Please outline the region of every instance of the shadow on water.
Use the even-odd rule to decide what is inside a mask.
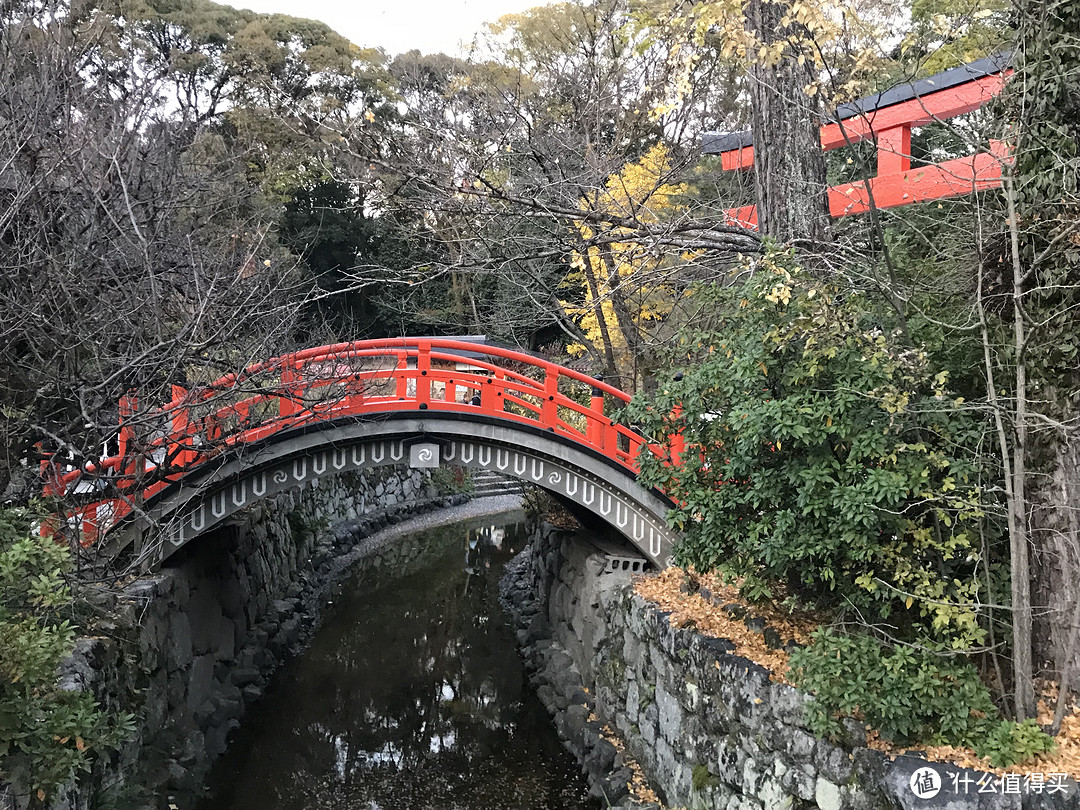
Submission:
[[[504,565],[526,542],[521,512],[478,519],[399,538],[391,542],[423,544],[423,567],[401,577],[383,569],[357,571],[338,586],[326,621],[303,656],[281,668],[263,700],[253,708],[211,777],[210,793],[201,810],[589,810],[600,806],[587,798],[587,788],[574,758],[561,747],[549,718],[531,691],[498,601],[498,581]]]

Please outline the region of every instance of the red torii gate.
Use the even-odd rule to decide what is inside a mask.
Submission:
[[[1000,92],[1012,70],[1007,66],[1011,54],[999,54],[939,73],[933,76],[840,106],[835,120],[820,127],[823,150],[829,150],[873,139],[877,145],[877,176],[828,188],[828,205],[833,218],[870,211],[870,193],[876,208],[886,209],[915,203],[964,195],[1001,186],[1003,164],[1011,161],[1007,145],[991,139],[989,151],[911,169],[911,128],[972,112],[985,104]],[[702,153],[720,155],[722,168],[726,171],[751,168],[754,159],[753,132],[705,133],[702,138]],[[727,210],[728,223],[756,229],[758,215],[754,205]]]

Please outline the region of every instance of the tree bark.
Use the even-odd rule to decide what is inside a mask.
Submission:
[[[753,110],[754,160],[759,234],[813,252],[829,241],[830,223],[827,205],[825,164],[819,136],[820,117],[817,96],[808,95],[806,89],[815,82],[813,60],[808,57],[801,63],[789,44],[778,65],[772,66],[755,57],[750,68],[750,92]],[[788,9],[787,3],[770,0],[749,0],[746,9],[746,26],[765,47],[792,37],[807,44],[793,46],[796,50],[809,45],[807,32],[800,26],[780,24]]]

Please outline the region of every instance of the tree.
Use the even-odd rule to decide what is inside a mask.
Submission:
[[[746,25],[753,38],[759,57],[751,60],[749,72],[755,155],[754,165],[759,233],[782,243],[793,243],[815,252],[828,240],[829,216],[825,190],[825,164],[819,134],[821,119],[815,72],[817,65],[808,29],[798,19],[796,6],[775,0],[750,0],[746,5]]]
[[[590,340],[603,348],[608,375],[622,386],[634,389],[640,380],[649,388],[655,359],[649,355],[661,341],[665,323],[679,301],[685,282],[679,282],[681,259],[659,251],[649,251],[637,242],[621,243],[616,240],[621,229],[613,228],[607,231],[608,239],[596,245],[594,226],[578,223],[583,244],[594,244],[573,256],[573,266],[580,274],[584,292],[581,306],[566,305]],[[580,203],[582,210],[602,210],[612,215],[654,225],[672,221],[686,208],[687,184],[667,182],[672,174],[668,148],[658,143],[640,159],[609,178],[605,186]],[[569,347],[571,353],[583,353],[586,349],[581,344]]]
[[[731,94],[725,82],[715,90],[703,79],[715,75],[716,59],[700,59],[696,75],[704,78],[686,92],[684,105],[670,105],[669,81],[674,77],[662,49],[649,41],[625,0],[607,0],[598,4],[564,3],[500,19],[468,65],[443,59],[409,59],[399,65],[410,82],[403,97],[423,99],[405,119],[400,133],[385,150],[359,133],[349,140],[358,157],[381,166],[389,206],[407,206],[413,223],[421,224],[435,247],[425,268],[424,288],[410,290],[407,302],[449,302],[427,314],[463,324],[495,323],[511,334],[555,334],[582,347],[593,370],[614,377],[625,372],[615,362],[615,345],[624,340],[635,359],[622,365],[646,369],[649,351],[626,314],[615,336],[601,310],[629,312],[634,307],[625,300],[643,295],[636,282],[601,266],[611,246],[649,258],[639,265],[673,271],[680,267],[677,257],[686,250],[707,250],[719,263],[730,262],[737,251],[758,251],[759,239],[742,228],[724,225],[715,208],[701,203],[667,222],[646,208],[612,205],[607,183],[664,142],[669,168],[653,177],[657,188],[635,190],[635,197],[647,201],[661,186],[678,184],[689,163],[687,143],[696,140],[699,110]],[[574,256],[596,259],[574,267]]]
[[[336,340],[369,336],[374,315],[369,296],[363,288],[355,289],[351,282],[353,269],[375,251],[379,233],[378,223],[364,213],[366,194],[363,187],[331,179],[319,179],[309,185],[292,188],[284,207],[281,223],[281,242],[301,259],[311,273],[319,290],[329,294],[311,303],[314,311],[305,314],[303,319],[313,328],[328,328]]]
[[[759,234],[784,244],[796,244],[806,253],[820,252],[831,239],[825,180],[825,162],[820,145],[819,129],[829,105],[854,98],[871,61],[868,27],[852,3],[773,0],[714,0],[673,12],[670,24],[685,35],[668,44],[669,59],[684,76],[694,67],[695,49],[684,45],[686,39],[699,48],[712,40],[718,41],[721,56],[746,70],[743,88],[749,97],[754,145],[754,170]]]
[[[239,368],[287,341],[293,320],[290,295],[299,303],[306,294],[289,255],[275,244],[271,228],[277,213],[246,176],[246,163],[217,132],[201,131],[194,135],[166,117],[155,105],[157,83],[130,69],[124,94],[108,92],[112,81],[93,76],[90,67],[101,59],[100,39],[59,1],[44,14],[5,5],[0,28],[0,236],[0,306],[7,314],[0,327],[0,390],[4,406],[0,418],[0,491],[23,496],[38,485],[31,479],[39,458],[34,445],[76,466],[100,457],[117,440],[117,400],[136,388],[144,410],[171,399],[171,387]]]
[[[1003,317],[1011,338],[1004,347],[993,346],[985,307],[981,309],[990,399],[995,406],[1009,512],[1012,558],[1013,642],[1015,705],[1018,719],[1034,713],[1033,610],[1032,575],[1042,573],[1041,597],[1054,607],[1050,632],[1061,694],[1054,724],[1059,727],[1080,651],[1080,595],[1074,587],[1080,567],[1080,522],[1077,518],[1074,497],[1080,490],[1080,456],[1076,451],[1076,394],[1080,380],[1075,367],[1080,351],[1072,312],[1080,301],[1080,195],[1077,179],[1080,151],[1076,78],[1080,65],[1080,50],[1071,34],[1080,19],[1073,3],[1017,3],[1020,22],[1013,78],[1007,91],[1008,109],[1016,121],[1015,170],[1005,181],[1009,306]],[[1007,379],[1009,388],[1002,397],[996,391]],[[1035,540],[1037,553],[1033,567],[1031,549]]]

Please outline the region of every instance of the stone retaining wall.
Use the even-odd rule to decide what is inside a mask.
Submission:
[[[299,650],[315,628],[325,594],[343,571],[362,556],[369,567],[393,567],[406,572],[418,550],[390,543],[378,549],[364,543],[367,536],[416,512],[463,502],[464,496],[443,496],[429,483],[427,471],[404,468],[379,468],[320,480],[310,487],[257,504],[176,554],[157,575],[135,581],[119,591],[94,596],[102,616],[65,665],[61,683],[71,689],[92,689],[111,710],[136,712],[139,731],[118,753],[96,763],[92,778],[83,778],[81,789],[52,803],[57,810],[148,808],[189,810],[213,759],[225,751],[227,735],[238,726],[245,708],[259,698],[276,666]],[[17,801],[0,786],[0,810],[25,807],[25,800]]]
[[[733,644],[669,625],[668,615],[634,594],[625,577],[605,570],[606,557],[577,536],[546,526],[536,533],[532,546],[512,564],[503,583],[504,595],[541,700],[552,713],[568,747],[578,755],[596,790],[622,806],[640,806],[626,797],[627,759],[605,737],[604,726],[613,729],[666,806],[723,810],[847,810],[939,808],[958,810],[1001,808],[1080,809],[1080,793],[1075,782],[1067,782],[1059,793],[1004,793],[998,778],[961,768],[904,756],[893,761],[866,746],[864,728],[850,720],[839,744],[817,739],[802,720],[806,696],[790,686],[770,681],[768,670],[733,653]],[[911,777],[929,766],[936,772],[941,786],[933,797],[915,795]]]

